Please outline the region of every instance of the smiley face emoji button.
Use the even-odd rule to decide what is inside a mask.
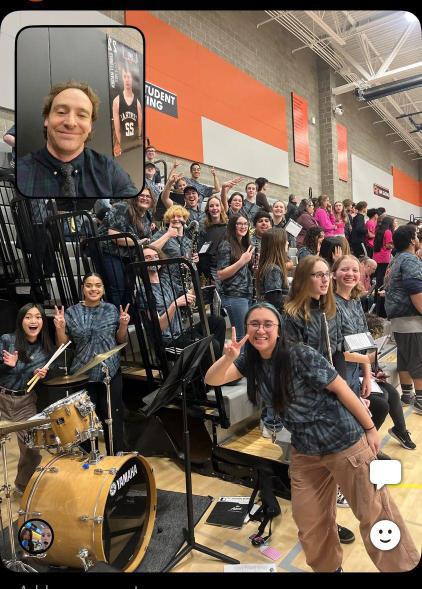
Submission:
[[[382,551],[388,551],[394,549],[398,545],[401,536],[399,527],[393,522],[389,520],[382,520],[374,524],[370,532],[370,540],[374,547]]]

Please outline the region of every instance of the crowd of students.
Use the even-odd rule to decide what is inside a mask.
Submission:
[[[243,181],[239,176],[221,184],[213,169],[213,187],[200,182],[201,164],[192,162],[189,176],[179,172],[175,161],[165,184],[155,161],[155,147],[147,146],[146,186],[136,198],[114,202],[102,199],[95,204],[100,235],[130,232],[136,241],[116,237],[104,256],[105,276],[85,276],[83,302],[64,311],[55,310],[56,344],[74,339],[76,347],[74,371],[89,358],[125,340],[130,319],[127,305],[131,299],[126,278],[125,259],[130,248],[148,238],[142,249],[146,261],[187,256],[208,283],[214,285],[234,332],[231,341],[225,345],[225,320],[219,315],[208,318],[217,363],[207,360],[206,384],[219,385],[247,377],[248,398],[261,406],[263,433],[276,435],[284,428],[291,432],[293,451],[291,468],[293,513],[308,563],[316,572],[341,570],[341,531],[335,522],[335,506],[351,506],[359,521],[366,550],[380,571],[410,571],[420,559],[399,512],[385,488],[377,492],[369,481],[369,463],[374,459],[389,459],[381,450],[377,431],[389,412],[395,426],[388,431],[406,450],[416,448],[406,427],[402,404],[414,403],[414,412],[422,414],[422,261],[419,257],[418,227],[414,224],[400,226],[382,209],[368,209],[366,202],[339,201],[332,203],[327,195],[311,198],[268,201],[266,177],[245,184],[244,192],[237,190]],[[8,412],[9,391],[21,393],[25,379],[44,364],[50,342],[45,337],[45,316],[41,307],[33,305],[19,313],[16,334],[1,336],[0,411]],[[200,323],[188,329],[181,309],[195,303],[194,293],[186,290],[180,272],[173,268],[167,281],[157,266],[150,266],[148,272],[164,342],[172,341],[182,348],[204,331]],[[398,366],[402,395],[389,383],[377,364],[376,354],[345,352],[344,337],[370,330],[376,317],[389,317],[398,348]],[[378,552],[369,541],[370,526],[380,519],[393,519],[401,529],[402,540],[396,551]],[[117,355],[110,368],[116,425],[116,447],[125,449],[121,424],[121,377]],[[31,453],[20,443],[21,456],[15,485],[21,493],[39,461],[39,453]],[[141,290],[138,299],[139,308],[147,308],[146,299]],[[373,393],[372,380],[377,379],[383,393]],[[300,226],[300,233],[289,231],[290,219]],[[105,285],[111,294],[109,304],[102,301]],[[31,346],[40,352],[36,362]],[[19,362],[26,368],[24,380]],[[91,380],[102,380],[96,373]]]

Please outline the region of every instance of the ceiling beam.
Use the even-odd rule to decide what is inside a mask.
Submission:
[[[262,22],[257,24],[256,27],[257,28],[258,28],[272,21],[277,19],[278,18],[278,14],[276,17],[275,15],[268,19]],[[280,12],[282,11],[278,11],[276,12]],[[267,10],[266,12],[268,12]]]
[[[386,79],[389,77],[398,75],[403,73],[407,73],[408,71],[413,69],[422,68],[422,61],[395,69],[384,73],[383,75],[377,76],[364,82],[369,85],[369,86],[381,80]],[[332,89],[332,94],[337,95],[349,92],[355,89],[360,84],[353,82]]]
[[[343,47],[346,43],[343,38],[338,35],[326,22],[313,11],[304,11],[310,18],[334,40]]]
[[[410,23],[397,43],[390,54],[384,61],[381,65],[377,72],[375,76],[376,78],[384,74],[390,65],[398,54],[403,45],[406,41],[411,33],[416,21]]]

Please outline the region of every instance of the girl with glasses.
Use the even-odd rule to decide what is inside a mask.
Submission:
[[[354,513],[359,520],[361,534],[367,553],[379,571],[394,572],[411,570],[418,564],[420,556],[401,515],[385,486],[379,491],[369,480],[369,463],[374,459],[379,447],[379,438],[370,416],[352,391],[330,363],[312,347],[298,342],[287,348],[281,323],[281,316],[273,306],[266,303],[259,303],[250,308],[245,318],[247,332],[241,341],[236,341],[235,329],[231,341],[224,346],[224,355],[206,372],[205,383],[218,387],[246,375],[248,396],[255,405],[258,398],[276,411],[291,434],[292,454],[290,467],[292,514],[298,529],[298,536],[306,556],[307,564],[316,572],[341,572],[342,554],[335,518],[335,501],[337,484],[341,485],[350,500]],[[400,529],[401,541],[393,551],[383,551],[375,548],[370,539],[371,528],[377,522],[384,519],[393,520]],[[328,272],[321,268],[318,272]]]
[[[240,340],[244,334],[244,317],[250,305],[252,294],[252,257],[255,250],[250,244],[248,219],[242,215],[233,215],[228,222],[225,240],[220,243],[217,252],[217,277],[221,282],[221,300],[229,316],[231,324],[235,328]]]
[[[332,360],[337,370],[347,381],[347,370],[343,352],[343,339],[341,317],[336,311],[336,303],[332,286],[330,268],[326,260],[318,256],[307,256],[297,265],[288,300],[285,304],[284,329],[286,338],[292,345],[299,340],[315,349],[329,361],[330,353],[328,349],[325,327],[322,314],[324,312],[326,316],[328,335]],[[339,531],[350,542],[354,540],[353,533],[349,539],[342,527]],[[339,505],[343,506],[344,500],[339,491],[338,496]]]

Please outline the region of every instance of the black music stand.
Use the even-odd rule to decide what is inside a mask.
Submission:
[[[204,354],[209,346],[213,336],[209,335],[191,344],[183,349],[162,387],[144,398],[149,406],[141,411],[147,416],[149,416],[172,401],[173,401],[181,389],[182,395],[182,408],[184,435],[184,456],[187,505],[188,528],[183,529],[185,540],[187,545],[179,551],[161,572],[168,572],[183,558],[193,550],[204,553],[231,564],[239,564],[239,561],[202,545],[198,544],[195,539],[194,533],[191,466],[190,453],[190,443],[187,416],[186,387],[192,379]]]

